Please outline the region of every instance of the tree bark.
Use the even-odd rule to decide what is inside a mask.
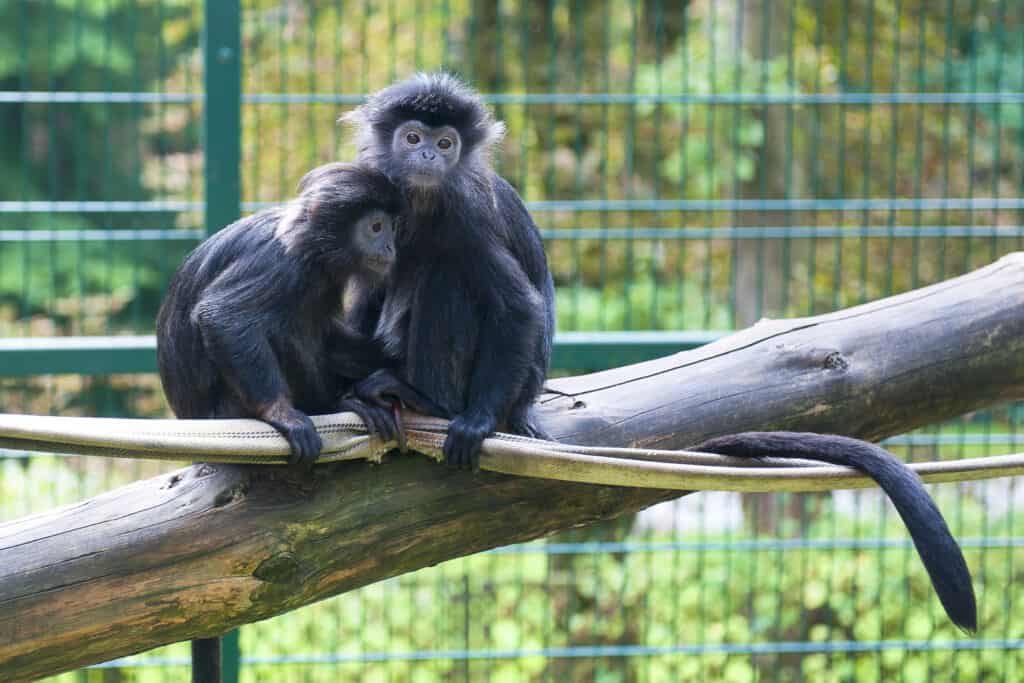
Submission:
[[[0,525],[0,680],[23,680],[61,672],[176,641],[212,635],[399,574],[454,558],[631,512],[680,494],[672,491],[615,488],[451,471],[420,456],[393,456],[380,466],[359,462],[324,465],[307,474],[289,468],[198,465],[131,485],[71,506]],[[1024,394],[1024,254],[1015,254],[966,276],[874,303],[813,318],[765,322],[700,349],[600,373],[554,381],[539,405],[543,425],[567,443],[682,448],[714,435],[751,429],[790,429],[836,432],[873,440]]]

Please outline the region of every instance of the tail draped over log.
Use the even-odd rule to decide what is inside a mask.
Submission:
[[[868,474],[887,494],[903,520],[945,610],[956,625],[973,634],[977,629],[977,606],[970,573],[961,550],[939,510],[918,476],[891,453],[871,443],[842,436],[795,432],[747,432],[710,439],[696,446],[695,450],[737,457],[760,459],[767,457],[805,459],[850,467]]]

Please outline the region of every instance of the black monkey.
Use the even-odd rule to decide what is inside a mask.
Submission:
[[[489,167],[489,151],[503,133],[477,94],[447,74],[421,74],[380,91],[346,117],[358,125],[359,160],[384,171],[403,193],[407,234],[400,246],[396,272],[385,293],[375,330],[390,353],[399,360],[398,374],[454,415],[444,449],[449,464],[475,467],[481,440],[498,427],[524,435],[543,436],[529,409],[541,389],[549,361],[554,322],[554,292],[538,231],[516,192]],[[850,466],[868,474],[889,494],[905,522],[946,611],[957,625],[970,630],[976,629],[976,605],[970,574],[961,552],[940,513],[916,475],[892,455],[872,444],[839,436],[782,432],[750,432],[714,439],[695,447],[708,452],[745,457],[796,457]]]
[[[398,363],[397,375],[437,403],[452,418],[444,449],[446,463],[462,468],[476,468],[481,441],[497,429],[530,436],[545,436],[530,411],[547,375],[554,329],[554,290],[539,232],[516,191],[489,167],[490,149],[503,136],[504,125],[494,120],[479,96],[453,77],[443,73],[418,75],[380,91],[345,118],[358,124],[359,161],[382,170],[400,189],[404,200],[404,232],[394,275],[387,287],[376,326],[376,334]]]
[[[371,169],[349,164],[329,164],[310,171],[300,183],[300,197],[284,207],[269,209],[238,221],[207,239],[188,256],[173,278],[157,320],[159,374],[169,403],[178,418],[256,417],[272,424],[290,443],[292,463],[313,464],[323,446],[309,415],[347,409],[358,413],[369,428],[401,443],[400,430],[377,386],[422,412],[437,414],[440,410],[393,378],[385,367],[390,363],[373,340],[348,329],[340,320],[343,289],[354,282],[365,288],[386,278],[395,260],[395,234],[400,197],[385,175]],[[220,682],[220,638],[192,640],[193,680],[198,683]],[[368,400],[340,397],[354,381],[372,375],[362,393]]]
[[[255,417],[274,425],[290,443],[292,463],[312,464],[321,452],[321,439],[308,415],[346,409],[359,413],[369,428],[389,438],[399,437],[397,423],[381,401],[339,398],[353,383],[390,364],[375,341],[348,328],[340,319],[344,287],[359,279],[366,287],[387,277],[395,260],[395,222],[399,207],[398,192],[383,174],[365,167],[336,163],[314,169],[300,182],[300,196],[289,204],[245,217],[207,239],[188,256],[173,278],[157,319],[159,372],[169,404],[179,418]],[[388,392],[424,412],[438,412],[429,403],[397,381],[388,382]]]

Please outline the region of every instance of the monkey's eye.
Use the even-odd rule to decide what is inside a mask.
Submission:
[[[371,226],[371,230],[375,233],[377,233],[381,232],[382,228],[383,227],[381,221],[376,221],[378,222],[374,222]]]
[[[418,144],[420,141],[420,136],[413,132],[409,132],[405,137],[407,142],[412,145]]]
[[[437,144],[439,148],[443,150],[447,150],[451,148],[453,143],[450,138],[444,137],[439,140]]]

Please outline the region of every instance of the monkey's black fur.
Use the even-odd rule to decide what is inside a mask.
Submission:
[[[870,476],[889,496],[905,524],[942,604],[952,621],[965,630],[973,632],[977,629],[977,610],[970,572],[960,549],[941,514],[918,476],[901,461],[885,450],[870,443],[842,436],[792,432],[748,432],[714,438],[695,446],[694,450],[724,455],[758,459],[767,457],[807,459],[855,468]]]
[[[313,170],[301,181],[299,198],[286,206],[269,209],[240,220],[210,237],[191,253],[173,277],[157,321],[159,372],[168,401],[178,418],[256,417],[271,423],[290,441],[293,462],[312,463],[320,452],[321,441],[308,415],[346,408],[357,411],[370,426],[394,436],[393,419],[382,407],[338,399],[350,384],[390,364],[375,341],[348,329],[339,319],[343,288],[354,278],[376,282],[385,276],[395,256],[393,216],[397,216],[400,198],[395,187],[378,171],[350,164],[330,164]],[[381,214],[380,236],[355,236],[358,220]]]
[[[489,167],[490,148],[503,136],[504,126],[495,121],[477,94],[447,74],[421,74],[378,92],[348,117],[358,125],[359,160],[383,171],[402,190],[404,227],[395,272],[387,288],[375,330],[390,355],[398,358],[398,375],[441,406],[452,418],[444,449],[447,463],[463,468],[476,467],[480,442],[498,428],[518,434],[544,436],[531,413],[532,403],[541,390],[549,364],[554,327],[554,290],[539,232],[516,191]],[[449,150],[451,146],[422,150],[423,158],[401,158],[394,153],[396,130],[411,120],[429,129],[451,127],[456,133],[436,133],[455,139],[456,158],[426,182],[420,180],[421,167]]]

